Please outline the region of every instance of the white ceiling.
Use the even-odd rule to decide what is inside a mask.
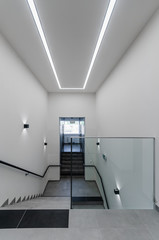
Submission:
[[[110,0],[34,0],[41,20],[42,25],[61,85],[64,88],[81,88],[83,86],[100,31],[104,18],[105,13]],[[119,61],[123,55],[132,43],[159,6],[159,0],[117,0],[109,25],[105,34],[85,90],[81,92],[96,92],[99,87],[107,77]],[[36,77],[49,92],[68,92],[68,90],[59,90],[58,86],[43,46],[29,8],[26,0],[0,0],[0,30],[19,56],[24,62]]]

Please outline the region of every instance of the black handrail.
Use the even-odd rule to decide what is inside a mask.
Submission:
[[[102,178],[97,168],[95,167],[97,166],[91,165],[82,165],[85,167],[94,167],[101,181],[102,186],[105,199],[107,207],[109,210],[109,206],[106,194],[103,182]]]
[[[38,177],[43,178],[44,178],[46,173],[50,167],[59,167],[62,165],[49,165],[44,172],[44,174],[42,175],[36,173],[25,169],[9,163],[5,162],[1,160],[0,159],[0,164],[2,164],[6,166],[13,167],[11,168],[17,169],[26,173],[26,175],[31,174]]]
[[[72,171],[72,137],[71,139],[71,170],[70,183],[70,198],[71,196],[70,201],[70,207],[72,210],[72,176],[73,178]]]

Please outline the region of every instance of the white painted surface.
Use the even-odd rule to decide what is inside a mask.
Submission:
[[[93,94],[64,94],[50,93],[49,96],[49,107],[48,128],[48,160],[49,164],[59,164],[60,159],[59,155],[60,151],[60,146],[59,142],[60,138],[59,133],[60,129],[59,122],[59,118],[62,117],[85,117],[85,135],[88,136],[95,136],[96,134],[96,126],[95,105],[95,95]]]
[[[44,148],[44,140],[46,137],[46,127],[48,108],[48,98],[47,93],[31,73],[24,65],[18,57],[13,51],[4,39],[0,35],[0,104],[0,160],[5,161],[10,163],[37,173],[42,175],[47,165],[47,148]],[[11,200],[15,197],[21,197],[29,195],[41,193],[44,187],[43,182],[36,177],[27,176],[23,173],[18,172],[7,167],[0,166],[0,192],[4,194],[0,196],[0,205],[8,198]],[[26,130],[23,129],[23,123],[26,122],[31,126]]]
[[[154,206],[153,201],[154,196],[153,193],[153,180],[154,153],[153,148],[154,138],[99,138],[86,138],[85,143],[85,165],[94,165],[99,172],[102,178],[110,210],[111,209],[153,209]],[[103,196],[103,200],[105,200],[104,194],[101,181],[95,169],[91,167],[87,167],[85,170],[85,180],[96,180],[98,186],[101,194]],[[114,188],[118,188],[120,192],[120,195],[114,195]],[[95,143],[99,140],[100,144],[98,147]],[[103,158],[103,153],[106,157],[106,159]],[[104,202],[104,203],[106,207],[106,203]]]
[[[101,136],[139,136],[143,137],[148,136],[156,137],[156,151],[155,174],[156,172],[155,182],[156,200],[159,201],[159,176],[158,172],[159,164],[159,107],[158,108],[159,98],[158,90],[159,88],[159,69],[158,65],[159,59],[159,27],[158,29],[159,21],[159,12],[157,12],[124,57],[96,94],[98,135]]]
[[[119,139],[111,138],[113,139],[100,138],[100,145],[98,150],[98,154],[97,158],[96,165],[102,177],[105,188],[108,201],[110,209],[153,209],[154,205],[153,204],[153,139],[147,139],[127,138]],[[114,195],[114,189],[119,188],[120,194],[118,195]],[[101,155],[106,154],[107,160],[105,161]]]
[[[84,83],[91,60],[104,18],[110,0],[66,0],[62,1],[56,0],[36,0],[35,3],[42,25],[55,66],[62,87],[82,87]],[[95,92],[114,68],[125,52],[137,36],[159,5],[159,0],[118,0],[102,43],[87,85],[85,92]],[[48,60],[32,16],[28,6],[27,1],[15,0],[0,0],[0,30],[6,37],[18,54],[25,62],[43,85],[50,92],[67,91],[59,89]]]

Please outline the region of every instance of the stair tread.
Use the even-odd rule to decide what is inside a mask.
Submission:
[[[61,155],[61,176],[70,176],[71,174],[71,155],[72,157],[72,175],[75,176],[83,176],[84,174],[84,165],[83,167],[84,161],[84,153],[80,152],[72,152],[74,153],[68,152],[62,152]]]
[[[72,164],[81,164],[85,163],[81,160],[76,160],[78,161],[72,161]],[[62,160],[61,163],[62,164],[70,164],[71,166],[71,161]]]
[[[72,200],[73,204],[74,204],[79,205],[77,204],[84,205],[103,205],[103,201],[102,197],[98,196],[94,196],[90,197],[72,197]]]

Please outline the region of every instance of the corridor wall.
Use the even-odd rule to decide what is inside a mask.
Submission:
[[[158,10],[149,22],[129,49],[125,55],[108,78],[96,93],[96,106],[97,128],[97,136],[118,137],[156,137],[155,168],[155,200],[157,205],[159,205],[159,175],[158,171],[159,167],[159,97],[159,66],[158,68],[159,57],[159,14]]]
[[[47,93],[29,70],[15,53],[4,37],[0,35],[0,111],[0,160],[10,163],[37,173],[42,174],[47,165],[47,150],[44,146],[44,140],[46,137],[46,128],[48,108],[48,97]],[[34,194],[38,194],[42,192],[45,184],[39,178],[31,176],[25,176],[25,174],[2,165],[0,165],[0,192],[4,194],[0,194],[0,206],[7,198],[11,201],[14,197],[18,198]],[[29,124],[29,128],[25,130],[23,127],[24,122]]]

